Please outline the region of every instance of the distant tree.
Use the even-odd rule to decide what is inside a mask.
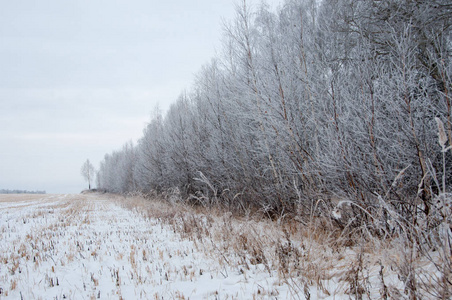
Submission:
[[[81,174],[88,183],[89,185],[89,189],[91,189],[91,182],[94,178],[95,174],[95,170],[93,165],[90,162],[88,158],[85,163],[82,166],[81,170]]]

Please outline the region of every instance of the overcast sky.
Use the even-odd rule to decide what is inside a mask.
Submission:
[[[196,73],[221,47],[222,19],[230,20],[234,15],[234,0],[228,0],[58,0],[16,0],[0,2],[0,189],[45,190],[49,193],[78,193],[87,186],[80,174],[80,168],[87,158],[97,167],[104,154],[120,148],[126,141],[137,141],[157,104],[164,112],[184,89],[189,89]]]

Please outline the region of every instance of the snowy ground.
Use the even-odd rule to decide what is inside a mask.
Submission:
[[[391,249],[375,251],[372,247],[360,247],[365,251],[360,254],[355,248],[339,252],[316,242],[309,236],[294,237],[302,231],[291,234],[274,222],[232,219],[229,214],[213,216],[196,214],[166,205],[159,205],[143,199],[127,199],[106,195],[0,195],[0,299],[353,299],[358,292],[366,299],[379,299],[385,294],[387,299],[407,299],[398,271],[402,257]],[[419,269],[433,275],[431,264],[425,264]]]
[[[276,284],[277,279],[269,277],[261,265],[256,265],[253,270],[246,273],[220,264],[210,259],[201,251],[197,251],[193,242],[181,238],[166,225],[159,224],[156,220],[148,219],[121,207],[114,201],[104,197],[92,195],[50,195],[20,196],[3,195],[0,202],[0,299],[122,299],[252,299],[256,297],[272,298],[270,293],[279,294],[278,298],[290,298],[287,287]]]

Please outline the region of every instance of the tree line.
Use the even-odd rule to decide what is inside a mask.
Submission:
[[[0,189],[0,194],[46,194],[46,191],[36,191],[18,190]]]
[[[181,200],[204,205],[221,205],[232,210],[258,209],[270,216],[324,214],[343,200],[356,204],[350,207],[358,222],[375,222],[370,216],[382,209],[397,212],[408,223],[430,215],[435,211],[435,200],[452,179],[451,154],[438,144],[438,124],[442,124],[448,146],[452,144],[451,87],[451,39],[452,3],[444,0],[398,0],[376,1],[352,0],[286,0],[274,12],[264,4],[251,6],[246,0],[237,5],[236,18],[224,25],[223,50],[199,71],[190,90],[182,93],[164,116],[157,108],[136,146],[128,143],[121,149],[105,155],[97,174],[97,187],[116,193],[134,192],[175,194]],[[386,213],[381,215],[385,222],[392,217]]]

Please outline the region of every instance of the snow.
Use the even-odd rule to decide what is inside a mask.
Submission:
[[[353,299],[352,284],[365,285],[363,298],[376,299],[381,298],[383,273],[385,286],[392,297],[400,298],[404,292],[403,278],[397,274],[399,266],[403,266],[403,253],[410,249],[395,250],[397,245],[371,249],[365,245],[339,251],[306,236],[285,241],[286,233],[273,222],[233,219],[230,214],[216,215],[195,214],[167,205],[159,206],[150,201],[119,198],[109,195],[86,194],[82,195],[42,195],[0,196],[0,299],[306,299]],[[437,272],[429,261],[419,261],[413,266],[431,278]]]
[[[256,265],[246,272],[214,261],[196,247],[195,243],[182,238],[167,226],[154,219],[146,219],[138,213],[125,209],[110,199],[91,195],[62,195],[58,197],[41,195],[33,201],[19,202],[3,202],[0,208],[1,239],[0,252],[0,299],[117,299],[121,298],[126,299],[235,299],[272,298],[272,294],[282,298],[291,298],[287,286],[279,285],[276,275],[270,278],[263,265]]]

